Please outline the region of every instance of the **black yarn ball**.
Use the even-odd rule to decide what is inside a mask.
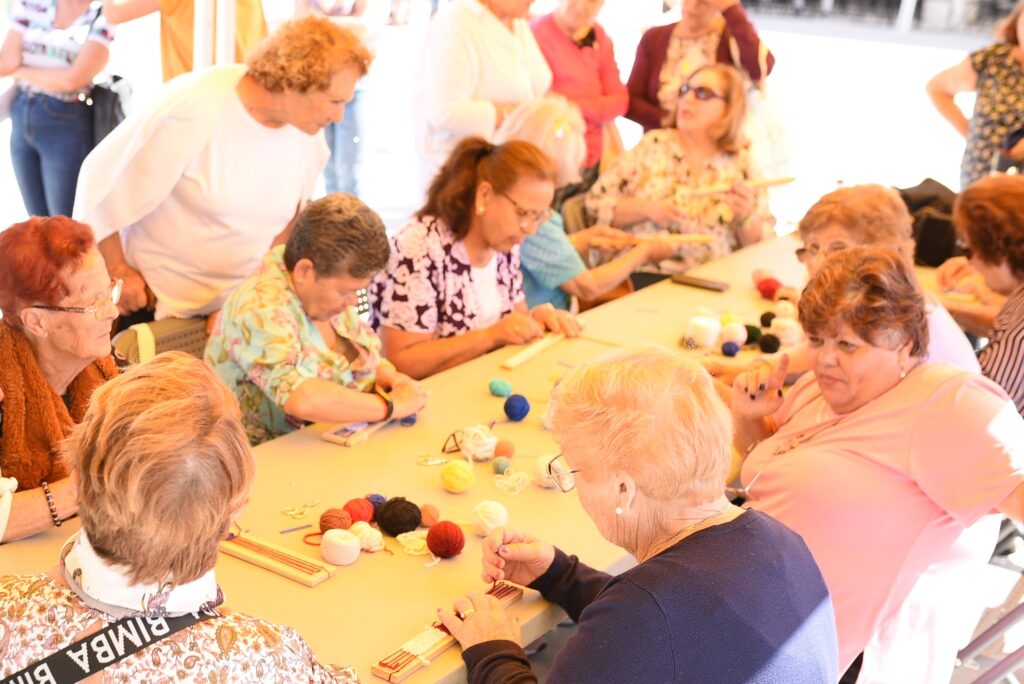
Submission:
[[[376,520],[382,532],[394,537],[406,532],[413,531],[420,526],[422,519],[422,513],[420,507],[402,497],[394,497],[380,505],[376,513]]]
[[[776,315],[776,314],[770,311],[762,314],[760,318],[760,323],[762,328],[769,328]]]
[[[750,325],[745,325],[747,333],[747,344],[756,344],[762,336],[762,331],[758,326]]]
[[[761,337],[758,343],[761,351],[769,354],[777,352],[781,346],[781,342],[779,338],[772,334],[766,334]]]

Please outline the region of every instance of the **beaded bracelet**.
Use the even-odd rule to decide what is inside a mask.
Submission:
[[[49,511],[55,527],[60,527],[63,522],[59,516],[53,496],[46,481],[41,481],[41,487],[44,493]]]

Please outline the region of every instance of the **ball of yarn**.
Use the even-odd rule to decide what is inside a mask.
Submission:
[[[494,453],[496,457],[512,458],[515,453],[515,446],[513,442],[506,438],[498,440]]]
[[[465,428],[461,431],[460,440],[460,448],[462,452],[473,460],[479,462],[486,462],[494,458],[498,439],[487,425],[477,424]]]
[[[362,551],[376,552],[384,549],[383,538],[381,531],[375,528],[366,522],[355,522],[349,530],[353,534],[359,538]]]
[[[727,324],[723,326],[721,334],[721,340],[723,343],[732,342],[741,347],[747,340],[747,329],[741,322],[735,321]]]
[[[393,497],[380,506],[377,516],[377,522],[381,530],[388,535],[395,537],[400,534],[414,530],[419,527],[422,520],[422,514],[419,506],[401,497]]]
[[[352,522],[364,521],[369,522],[373,520],[374,514],[374,507],[372,503],[364,498],[349,500],[342,508],[351,516]]]
[[[436,524],[440,520],[438,508],[431,504],[424,504],[420,507],[421,511],[421,526],[424,527],[429,528]]]
[[[478,536],[485,537],[497,528],[502,527],[508,523],[509,516],[508,511],[504,505],[499,502],[491,500],[486,500],[479,503],[475,508],[472,517],[473,527],[474,531]]]
[[[343,566],[352,564],[358,559],[361,549],[361,543],[359,538],[349,531],[340,529],[331,529],[324,533],[321,541],[320,552],[323,559],[330,564]]]
[[[758,282],[756,286],[758,291],[764,299],[774,300],[777,293],[782,286],[781,282],[774,278],[768,277]]]
[[[727,326],[732,323],[742,323],[741,319],[737,314],[727,312],[722,314],[719,319],[723,329]]]
[[[331,508],[324,512],[320,518],[319,523],[321,534],[333,529],[349,529],[353,523],[352,517],[346,510],[337,508]]]
[[[777,352],[781,346],[781,342],[779,338],[772,334],[765,334],[760,339],[758,343],[762,352],[770,354]]]
[[[410,427],[416,425],[418,419],[417,414],[411,414],[404,417],[399,420],[400,425],[406,427]]]
[[[496,458],[492,464],[494,472],[500,475],[505,473],[511,466],[511,462],[509,458],[502,456]]]
[[[557,487],[548,470],[548,466],[552,459],[552,455],[543,455],[534,460],[534,480],[541,488],[553,488]]]
[[[776,317],[785,318],[796,320],[798,317],[798,308],[794,303],[787,300],[779,300],[775,305],[773,310],[776,316]]]
[[[376,493],[366,494],[365,498],[373,505],[374,509],[374,520],[380,506],[387,501],[387,497],[381,494]]]
[[[803,330],[798,321],[792,319],[777,317],[773,322],[769,332],[779,338],[781,345],[786,346],[791,346],[800,342],[803,337]]]
[[[721,348],[722,354],[728,357],[733,357],[737,355],[739,351],[740,347],[737,343],[732,341],[728,341],[723,344]]]
[[[512,394],[512,386],[508,381],[496,378],[490,381],[488,387],[489,390],[492,395],[498,397],[507,397]]]
[[[474,472],[471,464],[463,460],[454,460],[446,463],[441,472],[442,483],[445,489],[450,492],[456,494],[463,493],[469,489],[474,482],[475,478]]]
[[[530,410],[530,406],[529,402],[524,396],[517,394],[513,394],[506,399],[504,406],[504,412],[509,419],[517,422],[523,420],[528,414]]]
[[[753,344],[758,342],[762,335],[762,331],[758,326],[750,325],[746,325],[745,327],[747,335],[747,344]]]
[[[776,314],[772,312],[764,312],[760,318],[760,323],[762,328],[769,328],[776,315]]]
[[[721,324],[717,318],[705,316],[694,316],[689,320],[687,328],[687,336],[693,339],[694,343],[699,347],[704,348],[714,348],[721,330]]]
[[[441,521],[431,527],[427,534],[426,543],[431,553],[437,557],[447,559],[459,555],[465,546],[465,537],[460,527],[451,521]]]
[[[431,552],[427,546],[426,539],[428,532],[427,530],[418,530],[404,533],[398,536],[397,540],[406,554],[417,556],[423,556]]]

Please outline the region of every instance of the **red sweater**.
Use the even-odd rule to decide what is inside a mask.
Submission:
[[[642,37],[637,49],[636,58],[627,85],[629,93],[629,106],[626,117],[642,125],[645,131],[663,127],[661,122],[667,113],[661,107],[658,100],[659,77],[666,58],[668,46],[676,23],[649,29]],[[758,83],[770,73],[775,63],[774,56],[765,48],[765,67],[762,74],[760,54],[762,47],[761,40],[741,5],[736,4],[722,12],[726,25],[719,40],[716,57],[718,62],[735,66],[746,72],[753,83]],[[730,38],[735,40],[739,55],[739,64],[734,63],[730,48]]]
[[[580,48],[556,24],[552,14],[537,18],[531,25],[536,40],[553,74],[551,91],[565,96],[579,107],[586,122],[587,155],[585,165],[589,167],[600,160],[602,149],[602,126],[627,112],[629,93],[621,80],[615,60],[612,41],[598,24],[594,26],[596,39],[593,47]]]

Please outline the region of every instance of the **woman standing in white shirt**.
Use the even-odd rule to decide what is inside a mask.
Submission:
[[[490,140],[506,114],[520,104],[543,96],[551,87],[552,75],[526,19],[532,0],[456,0],[439,12],[431,22],[417,80],[419,87],[416,96],[416,133],[420,163],[420,183],[424,190],[459,141],[467,136],[478,136]]]

